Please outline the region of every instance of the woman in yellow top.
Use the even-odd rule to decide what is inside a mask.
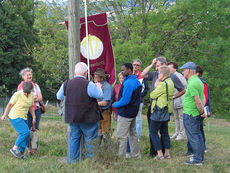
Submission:
[[[152,91],[149,98],[153,99],[151,107],[152,112],[155,105],[155,104],[160,108],[167,106],[167,105],[166,82],[168,86],[168,112],[171,113],[173,112],[173,103],[174,85],[170,77],[170,71],[169,67],[165,66],[161,66],[159,69],[159,73],[157,82],[155,84],[156,89]],[[170,151],[169,153],[170,147],[170,140],[168,130],[168,121],[161,122],[157,121],[151,120],[150,125],[150,136],[154,146],[157,151],[157,155],[156,159],[158,160],[162,160],[165,158],[169,159],[170,157]],[[165,154],[163,157],[161,142],[158,133],[159,130],[160,132],[163,144],[165,148]]]
[[[30,131],[27,124],[27,114],[28,110],[29,110],[33,117],[33,124],[37,123],[36,122],[36,119],[33,105],[34,101],[34,94],[30,92],[33,90],[33,85],[29,82],[25,82],[22,87],[22,90],[18,91],[14,93],[6,107],[5,111],[2,117],[1,116],[1,120],[6,120],[6,117],[9,111],[9,119],[12,125],[18,133],[18,137],[13,147],[10,151],[14,156],[18,158],[25,159],[24,152],[29,138],[30,132]]]

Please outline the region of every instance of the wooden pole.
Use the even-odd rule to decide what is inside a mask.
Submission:
[[[74,70],[76,63],[80,62],[80,0],[68,0],[68,29],[69,48],[69,77],[71,80],[74,76]]]
[[[68,31],[69,49],[69,79],[72,79],[74,76],[74,70],[75,66],[79,61],[80,63],[80,0],[68,0]],[[70,128],[68,125],[67,134],[67,160],[70,164],[70,152],[69,148],[70,138]]]

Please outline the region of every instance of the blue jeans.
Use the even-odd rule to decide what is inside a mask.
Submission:
[[[141,137],[142,127],[142,113],[143,103],[140,103],[139,110],[139,111],[136,117],[136,127],[137,137],[139,141]],[[130,153],[130,151],[129,138],[127,138],[127,148],[126,152]]]
[[[81,137],[84,133],[86,148],[86,154],[87,158],[90,158],[94,156],[95,155],[95,151],[97,144],[92,144],[92,140],[93,142],[98,136],[98,134],[99,122],[95,123],[69,123],[71,132],[70,133],[70,138],[69,151],[70,157],[69,162],[72,163],[78,160],[79,160],[81,150],[80,152],[81,145],[80,147],[80,144]]]
[[[200,128],[202,137],[204,144],[204,150],[206,150],[205,140],[205,136],[204,132],[203,123],[204,118],[201,118],[201,123]],[[187,154],[193,154],[192,148],[190,143],[188,141],[187,146]]]
[[[162,150],[162,148],[161,141],[162,139],[163,144],[165,149],[170,149],[171,145],[170,147],[170,140],[168,130],[168,121],[166,122],[158,122],[151,120],[150,123],[150,133],[149,131],[151,139],[155,148],[155,150]],[[161,135],[161,140],[160,140],[158,133],[159,130]]]
[[[35,109],[36,121],[35,126],[36,130],[39,130],[39,127],[41,116],[42,115],[40,107],[37,107],[36,111]],[[32,116],[29,111],[27,115],[28,121],[28,126],[30,130],[32,126]]]
[[[188,144],[187,145],[188,149],[187,153],[192,153],[195,155],[193,156],[194,162],[202,162],[204,158],[204,153],[205,147],[204,142],[201,131],[200,126],[201,128],[201,118],[200,116],[192,117],[192,116],[187,114],[183,114],[183,119],[184,125],[188,140]]]
[[[9,119],[12,125],[17,132],[18,133],[18,137],[15,143],[16,146],[18,146],[19,151],[23,153],[27,144],[29,138],[30,132],[30,131],[27,124],[27,120],[25,120],[21,118],[16,118],[18,119]]]

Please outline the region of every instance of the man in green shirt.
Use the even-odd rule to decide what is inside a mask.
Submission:
[[[202,139],[202,136],[200,128],[201,122],[201,115],[204,114],[203,98],[203,94],[204,86],[200,80],[196,75],[196,64],[192,62],[187,62],[180,68],[181,70],[182,68],[184,77],[188,79],[188,84],[183,102],[183,121],[188,140],[188,149],[187,154],[193,154],[192,158],[188,161],[185,162],[185,164],[190,165],[201,165],[203,164],[204,156],[204,143]]]

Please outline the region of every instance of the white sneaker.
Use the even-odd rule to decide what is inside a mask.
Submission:
[[[179,135],[176,133],[174,134],[170,137],[170,139],[174,139]]]
[[[184,138],[185,137],[179,134],[176,138],[175,140],[180,141],[178,140],[183,140]]]
[[[126,153],[125,159],[126,158],[127,159],[131,158],[131,157],[130,153]]]

